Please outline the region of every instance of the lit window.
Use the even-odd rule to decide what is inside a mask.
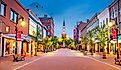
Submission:
[[[7,33],[10,32],[10,27],[8,26],[6,26],[6,31]]]
[[[14,22],[17,22],[17,14],[14,14]]]
[[[13,11],[11,11],[10,20],[14,21],[13,15]]]
[[[11,10],[10,14],[11,12],[10,16],[10,20],[16,23],[17,23],[18,18],[18,14],[14,11],[11,9]]]
[[[3,16],[7,15],[6,14],[6,4],[2,2],[1,5],[1,9],[0,14]]]

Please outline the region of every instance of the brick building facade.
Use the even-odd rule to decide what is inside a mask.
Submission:
[[[52,17],[51,17],[43,16],[45,17],[40,17],[40,20],[45,27],[46,27],[48,31],[47,32],[47,36],[54,37],[54,21]]]
[[[15,53],[15,47],[16,45],[15,46],[16,39],[15,41],[16,34],[16,30],[15,32],[16,26],[17,23],[18,25],[17,24],[18,31],[22,31],[23,34],[22,37],[28,36],[28,16],[29,16],[26,10],[18,1],[19,0],[2,0],[0,3],[0,9],[1,7],[0,14],[0,30],[1,34],[0,37],[1,41],[0,48],[0,54],[1,52],[0,56],[6,56],[11,55]],[[21,53],[22,43],[22,41],[17,41],[18,47],[17,45],[18,49],[17,47],[17,53]],[[21,25],[20,17],[21,19],[21,20],[25,22],[25,24],[26,25],[22,26]]]

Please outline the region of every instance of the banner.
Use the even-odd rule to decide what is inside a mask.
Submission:
[[[116,32],[116,29],[114,28],[112,28],[112,37],[115,42],[117,38]]]
[[[18,31],[17,34],[17,40],[20,41],[21,41],[21,31]]]

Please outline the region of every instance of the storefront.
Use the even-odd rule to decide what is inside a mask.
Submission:
[[[32,41],[31,37],[27,36],[23,36],[22,47],[21,54],[22,54],[26,53],[27,57],[29,55],[31,55],[31,41]]]
[[[32,55],[34,56],[36,54],[37,44],[36,40],[32,40],[31,47]]]
[[[23,48],[27,47],[26,41],[25,43],[24,40],[26,40],[24,35],[22,35],[21,41],[17,41],[17,49],[15,49],[16,47],[16,43],[15,34],[2,34],[1,38],[2,40],[1,39],[2,43],[2,55],[0,56],[8,56],[12,55],[16,53],[18,54],[22,54],[22,51],[23,47],[25,47]],[[22,44],[23,44],[23,45],[22,46]],[[24,50],[25,50],[26,49],[24,49]]]
[[[30,36],[32,40],[31,41],[31,45],[28,46],[32,48],[30,48],[31,50],[31,55],[34,56],[36,51],[37,45],[37,23],[38,25],[37,21],[33,20],[32,15],[29,19],[29,36]]]
[[[121,35],[119,35],[118,38],[118,44],[119,42],[118,46],[120,49],[120,55],[121,53]]]
[[[4,51],[5,53],[4,54],[5,56],[12,55],[15,53],[15,48],[16,44],[15,46],[16,42],[14,39],[6,38],[4,40],[5,43],[4,44],[5,48],[4,46]]]
[[[20,51],[21,47],[21,41],[17,41],[18,46],[17,44],[17,50],[15,50],[16,45],[15,34],[2,34],[2,38],[1,36],[2,42],[2,56],[7,56],[15,54],[16,51],[18,53],[16,54],[21,54],[21,49]]]
[[[95,40],[95,52],[100,52],[100,43],[99,45],[100,41],[101,40]]]

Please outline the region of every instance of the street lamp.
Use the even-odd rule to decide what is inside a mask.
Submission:
[[[79,41],[82,41],[82,38],[79,38]]]
[[[16,34],[16,38],[15,36],[16,40],[16,45],[15,50],[15,54],[17,54],[17,37],[18,27],[18,23],[17,21],[15,28]],[[22,17],[17,20],[20,21],[21,25],[21,27],[25,25],[25,23]]]

